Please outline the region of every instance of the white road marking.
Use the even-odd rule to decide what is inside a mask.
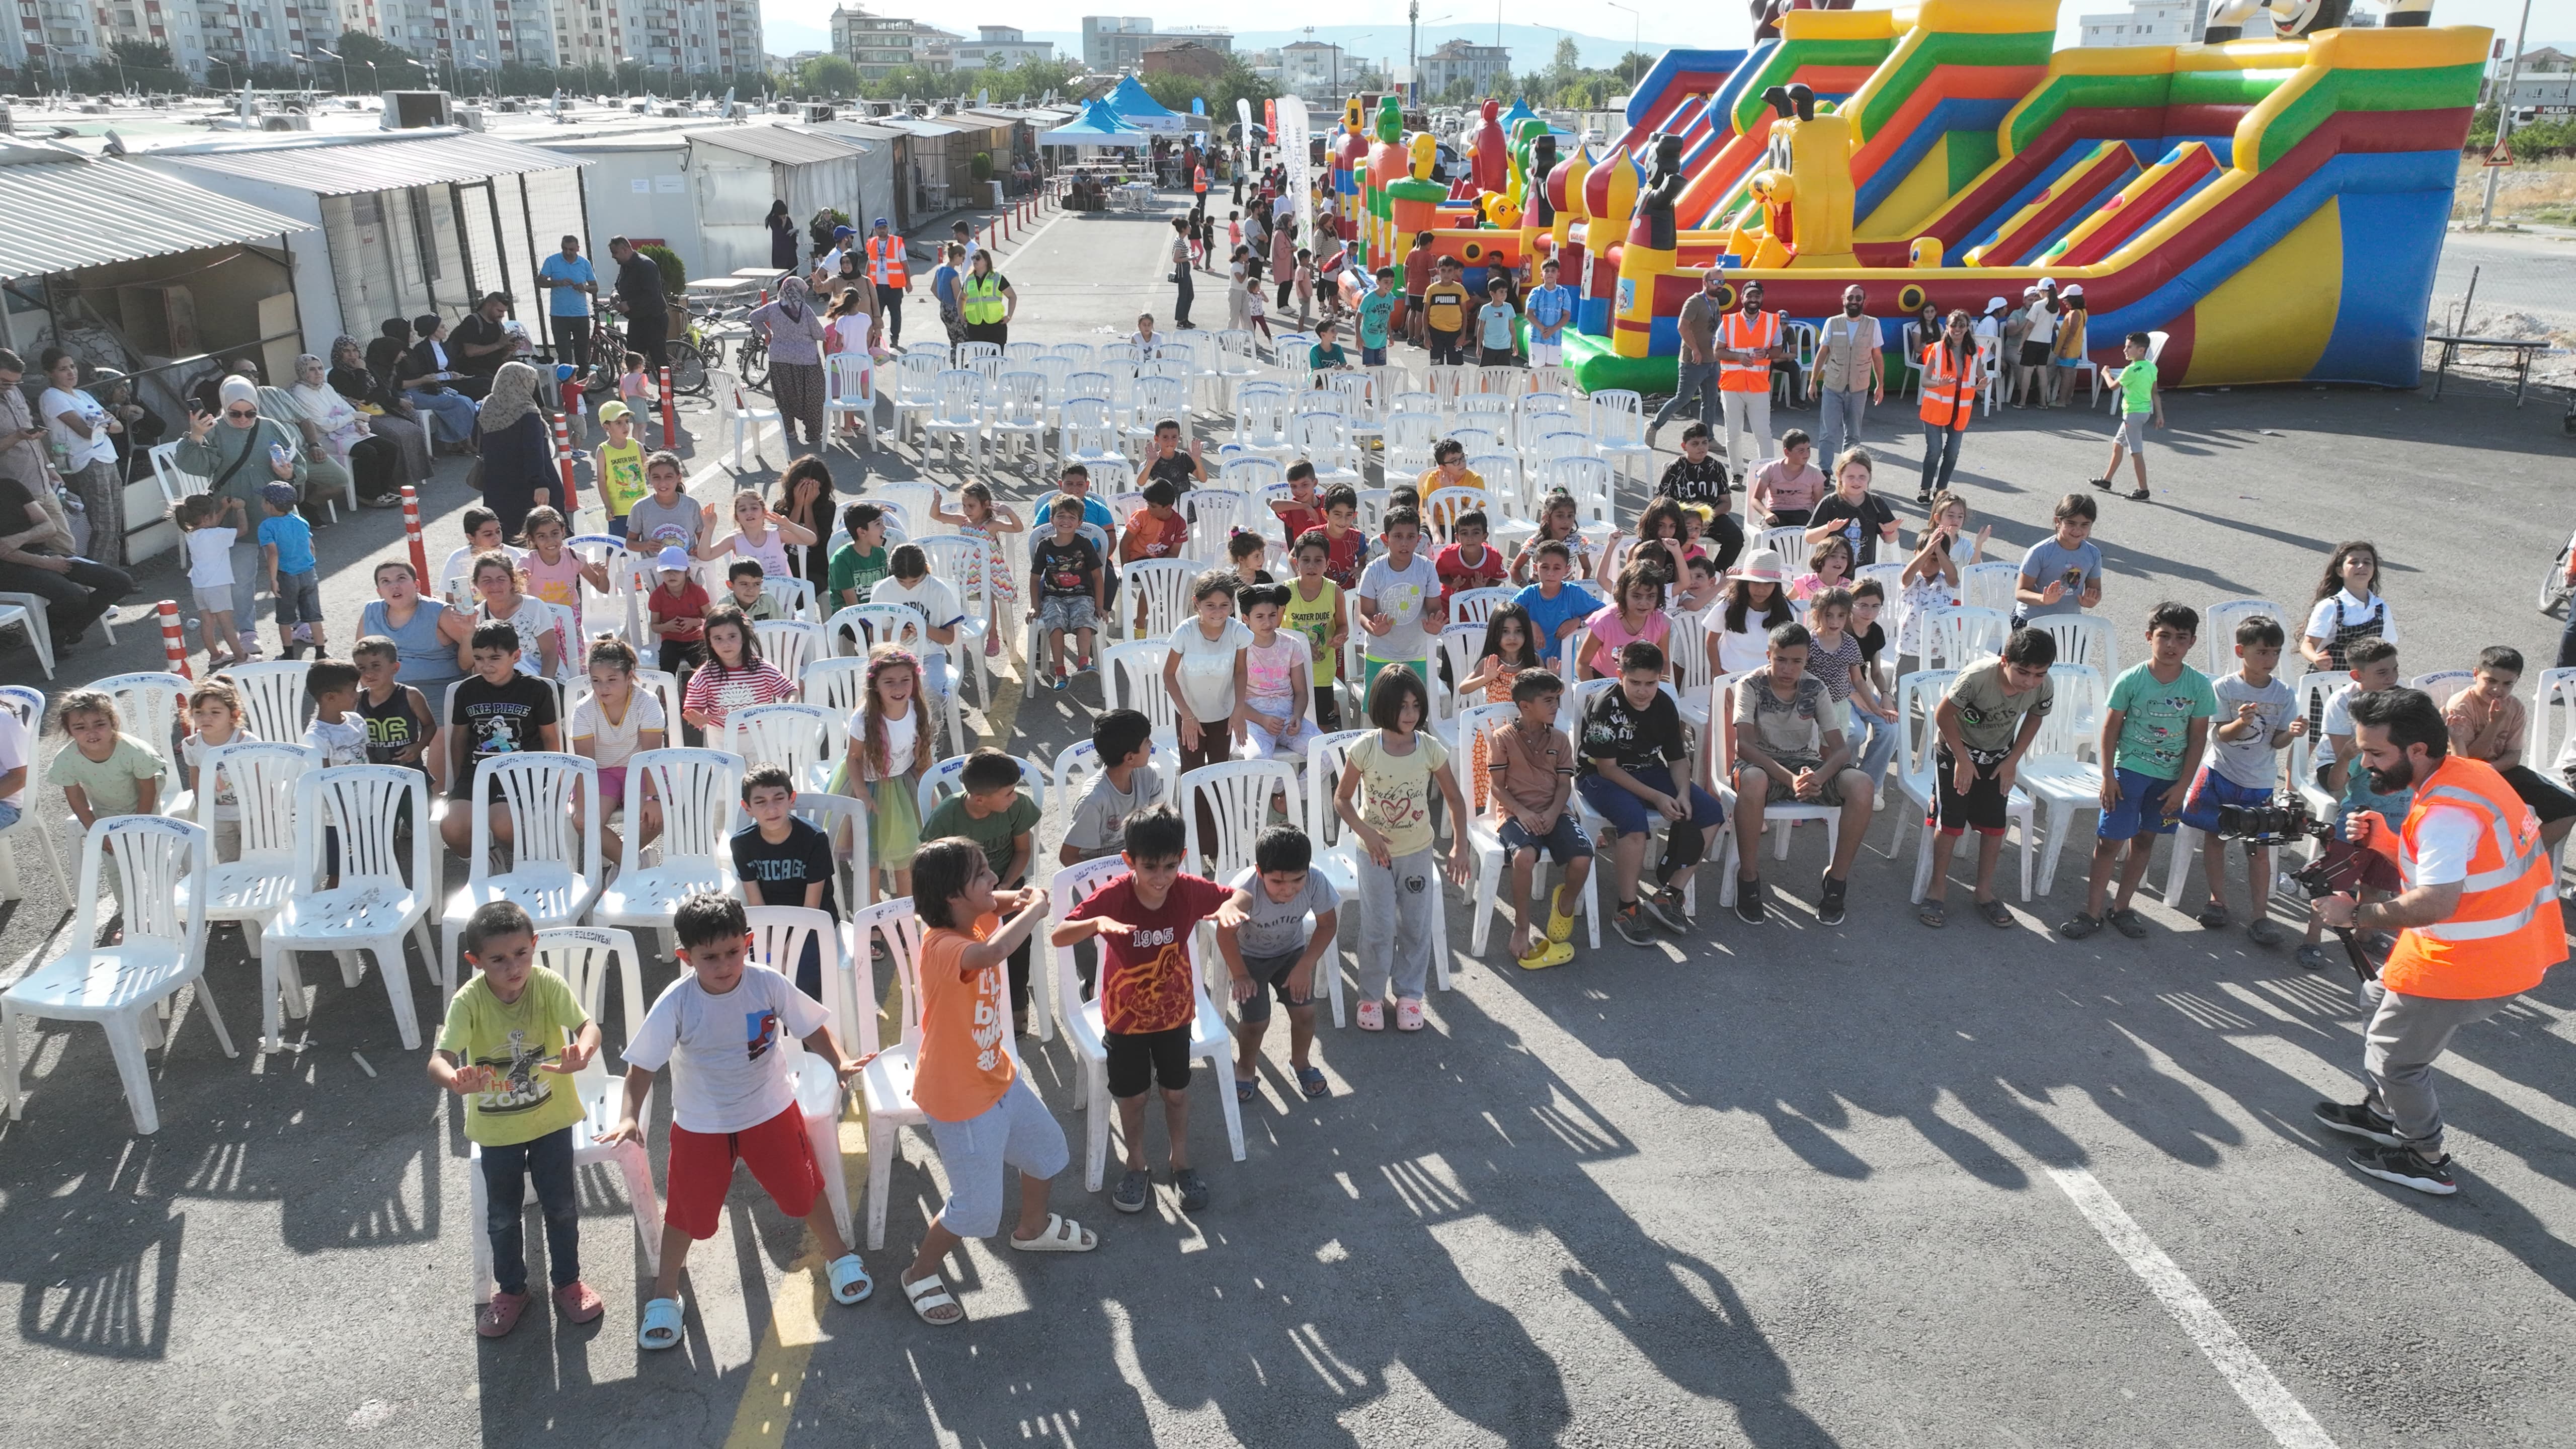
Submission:
[[[2242,1339],[2215,1306],[2086,1169],[2050,1167],[2049,1175],[2134,1273],[2139,1276],[2277,1442],[2287,1449],[2337,1449],[2335,1442]]]

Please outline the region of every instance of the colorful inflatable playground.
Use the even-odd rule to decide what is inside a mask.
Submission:
[[[1974,314],[2044,277],[2083,284],[2095,359],[2115,362],[2124,333],[2163,332],[2162,375],[2182,386],[2300,381],[2412,387],[2417,382],[2430,292],[2491,31],[2428,25],[2426,12],[2391,13],[2387,28],[2324,28],[2267,39],[2220,39],[2180,45],[2055,49],[2057,0],[1930,0],[1890,10],[1789,9],[1750,51],[1668,51],[1631,96],[1627,130],[1594,155],[1516,104],[1508,114],[1489,100],[1469,144],[1469,176],[1448,186],[1431,180],[1432,138],[1405,135],[1391,98],[1372,117],[1353,99],[1331,154],[1348,237],[1378,266],[1398,266],[1418,232],[1467,265],[1471,290],[1497,265],[1528,281],[1549,257],[1584,298],[1565,359],[1585,388],[1672,389],[1679,308],[1711,267],[1725,271],[1727,306],[1742,280],[1761,279],[1766,305],[1800,321],[1838,313],[1846,286],[1861,283],[1892,353],[1924,305]],[[2306,19],[2340,18],[2341,5],[2287,4]]]

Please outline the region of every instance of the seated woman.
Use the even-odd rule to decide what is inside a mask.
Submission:
[[[326,460],[345,472],[352,481],[361,506],[373,508],[398,507],[402,461],[398,447],[390,440],[374,436],[370,419],[325,382],[326,368],[320,356],[301,353],[294,361],[296,380],[285,392],[300,415],[309,440],[313,439],[317,465]]]

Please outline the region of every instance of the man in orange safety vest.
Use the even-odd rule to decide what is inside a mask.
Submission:
[[[1716,339],[1720,398],[1725,422],[1727,463],[1739,482],[1770,453],[1773,444],[1770,423],[1771,372],[1773,362],[1786,356],[1786,329],[1782,314],[1762,311],[1763,290],[1760,281],[1748,281],[1741,286],[1741,307],[1720,319]]]
[[[902,306],[909,284],[904,239],[891,233],[887,218],[879,217],[872,222],[871,234],[864,246],[867,275],[873,284],[889,347],[899,347],[902,327]]]

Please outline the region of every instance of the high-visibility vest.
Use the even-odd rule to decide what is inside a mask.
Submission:
[[[871,237],[866,241],[865,252],[871,281],[877,285],[899,287],[909,286],[903,238],[891,235],[884,238]]]
[[[1778,344],[1781,334],[1781,319],[1778,313],[1756,313],[1748,316],[1741,308],[1723,315],[1718,326],[1718,346],[1727,349],[1767,351]],[[1720,362],[1720,390],[1730,392],[1769,392],[1771,364],[1767,356],[1762,360],[1749,363],[1724,360]]]
[[[963,281],[961,288],[962,303],[960,310],[964,322],[971,325],[997,323],[1005,320],[1006,306],[998,277],[988,273],[980,277],[970,276]]]
[[[1964,431],[1973,411],[1977,354],[1972,347],[1964,353],[1962,365],[1952,369],[1946,362],[1947,350],[1939,339],[1926,346],[1921,359],[1921,384],[1918,417],[1935,430]]]
[[[1208,175],[1204,166],[1196,166],[1194,170],[1194,189],[1197,194],[1204,195],[1208,189]]]
[[[2493,766],[2452,753],[2419,784],[2399,836],[2399,860],[2408,887],[2416,885],[2416,836],[2421,819],[2435,807],[2465,809],[2479,820],[2476,843],[2456,912],[2442,923],[2403,930],[2381,973],[2382,985],[2399,994],[2444,999],[2481,1000],[2521,993],[2539,984],[2548,968],[2566,958],[2564,930],[2555,887],[2556,862],[2541,839],[2538,819]]]

